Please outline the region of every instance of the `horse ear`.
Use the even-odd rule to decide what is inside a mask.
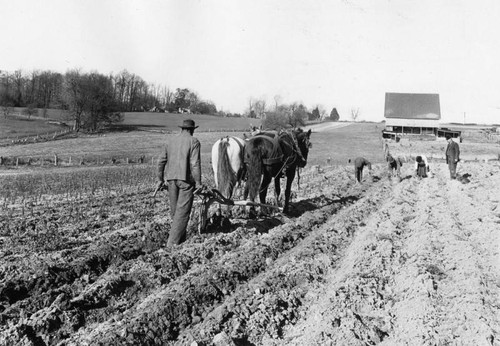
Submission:
[[[310,137],[312,131],[311,130],[310,128],[307,133],[307,136]]]

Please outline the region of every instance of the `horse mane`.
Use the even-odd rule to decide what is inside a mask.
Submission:
[[[229,146],[229,140],[221,140],[219,144],[218,153],[218,161],[217,178],[218,184],[221,189],[221,193],[227,198],[231,198],[233,190],[237,180],[236,173],[232,170],[227,150]]]

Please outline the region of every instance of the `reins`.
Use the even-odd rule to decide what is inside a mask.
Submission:
[[[279,176],[288,165],[299,159],[303,162],[306,162],[298,144],[297,138],[294,132],[284,132],[292,138],[293,145],[286,141],[281,141],[286,145],[292,149],[293,153],[287,157],[283,164],[278,171],[273,177],[275,180]],[[300,190],[300,167],[296,164],[297,181],[297,185]],[[262,188],[259,192],[263,192]],[[276,135],[279,136],[279,134]]]
[[[284,144],[292,148],[292,150],[297,156],[298,154],[299,159],[303,161],[303,162],[306,161],[303,156],[300,149],[296,136],[293,131],[291,133],[287,132],[286,133],[291,137],[293,142],[293,146],[288,143],[285,141],[283,141]],[[275,178],[280,175],[283,170],[288,164],[293,155],[289,155],[282,166],[275,176],[272,178]],[[297,176],[297,183],[299,190],[300,188],[300,173],[298,165],[296,166]],[[296,158],[293,159],[296,160]]]

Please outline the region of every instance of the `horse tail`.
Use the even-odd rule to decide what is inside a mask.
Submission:
[[[228,154],[229,140],[221,140],[219,144],[218,153],[218,160],[217,181],[218,181],[221,193],[227,198],[231,198],[232,194],[236,181],[236,174],[231,167],[230,160]]]
[[[254,201],[257,196],[258,195],[261,181],[262,169],[262,154],[261,150],[259,146],[255,145],[255,141],[250,141],[245,147],[245,154],[246,174],[247,178],[248,200]]]

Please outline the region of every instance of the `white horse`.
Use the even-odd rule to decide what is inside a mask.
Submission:
[[[244,178],[245,172],[245,168],[243,158],[245,142],[243,139],[232,136],[226,136],[216,141],[212,148],[212,166],[214,174],[214,178],[216,187],[222,194],[226,198],[231,199],[236,185]]]

